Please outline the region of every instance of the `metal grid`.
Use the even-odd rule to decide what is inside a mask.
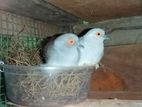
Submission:
[[[47,23],[41,21],[35,20],[31,18],[23,16],[18,15],[11,13],[0,10],[0,34],[4,34],[15,35],[19,34],[22,35],[28,35],[32,36],[30,35],[41,37],[51,36],[56,33],[60,32],[58,26]]]

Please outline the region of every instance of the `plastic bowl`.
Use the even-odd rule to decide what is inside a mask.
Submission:
[[[32,66],[28,66],[8,65],[3,65],[3,69],[5,77],[6,91],[6,92],[8,99],[15,103],[26,106],[33,107],[50,107],[52,106],[57,107],[68,104],[73,104],[78,103],[86,99],[87,99],[89,89],[89,85],[92,71],[94,70],[94,67],[90,66],[82,67],[50,67]]]

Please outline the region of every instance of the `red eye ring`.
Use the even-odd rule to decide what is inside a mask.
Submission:
[[[98,31],[97,34],[97,36],[100,36],[101,35]]]
[[[75,44],[75,40],[73,39],[69,39],[68,42],[69,45],[74,45]]]

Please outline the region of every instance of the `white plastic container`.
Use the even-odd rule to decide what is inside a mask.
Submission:
[[[8,99],[15,103],[26,106],[31,107],[49,107],[53,106],[54,107],[58,107],[67,104],[73,104],[78,103],[86,99],[88,95],[89,86],[91,74],[94,69],[94,67],[59,67],[61,68],[53,67],[49,67],[29,66],[3,65],[3,69],[5,76],[6,92]]]

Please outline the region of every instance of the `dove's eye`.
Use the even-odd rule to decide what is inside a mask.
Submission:
[[[97,32],[96,35],[99,36],[102,34],[99,32]]]
[[[69,39],[68,42],[69,45],[74,45],[75,44],[75,40],[73,39]]]

